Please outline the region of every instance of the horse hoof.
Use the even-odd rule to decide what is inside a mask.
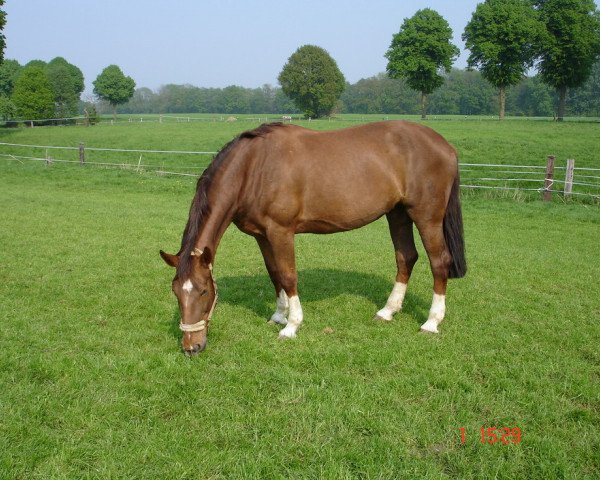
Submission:
[[[296,337],[296,333],[295,331],[290,329],[285,328],[279,332],[279,339],[283,339],[294,338]]]
[[[439,332],[437,328],[437,322],[428,320],[420,327],[420,331],[424,333],[436,334],[440,333]]]
[[[374,322],[375,321],[376,321],[390,322],[391,320],[392,319],[388,319],[381,316],[377,314],[373,317]]]
[[[271,317],[268,323],[275,324],[283,325],[287,325],[287,320],[284,315],[283,315],[279,313],[274,313]]]
[[[188,357],[191,357],[196,355],[204,350],[204,349],[205,348],[198,344],[197,344],[190,350],[184,350],[184,354]]]

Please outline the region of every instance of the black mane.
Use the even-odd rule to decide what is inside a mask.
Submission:
[[[189,217],[183,233],[181,247],[177,255],[181,258],[176,272],[179,277],[185,277],[189,275],[191,268],[191,254],[203,223],[210,211],[210,206],[208,200],[208,193],[215,174],[221,167],[233,149],[237,146],[239,142],[245,139],[253,140],[254,138],[264,137],[274,130],[286,126],[280,122],[275,123],[263,124],[253,130],[245,131],[228,143],[219,151],[210,164],[204,171],[197,181],[196,192],[190,208]]]

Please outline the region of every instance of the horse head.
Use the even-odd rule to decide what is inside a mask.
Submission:
[[[207,342],[208,325],[218,298],[216,285],[212,273],[212,266],[213,256],[209,247],[202,250],[195,248],[191,253],[189,268],[185,269],[185,273],[180,272],[181,256],[169,254],[161,250],[160,255],[168,265],[176,268],[176,274],[172,282],[172,289],[178,300],[180,312],[180,329],[183,333],[182,342],[182,348],[186,354],[192,355],[204,350]]]

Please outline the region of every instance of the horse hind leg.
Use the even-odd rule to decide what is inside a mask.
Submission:
[[[438,221],[416,222],[422,240],[429,259],[434,282],[433,287],[433,298],[427,321],[421,327],[421,331],[431,333],[438,333],[438,327],[445,315],[445,300],[448,277],[452,259],[445,240],[443,230],[442,220]]]
[[[397,268],[396,280],[394,286],[385,306],[377,312],[375,319],[382,320],[391,321],[394,314],[401,310],[409,279],[413,268],[418,258],[418,254],[415,246],[413,232],[413,223],[403,206],[399,206],[386,215],[392,240],[394,245]]]

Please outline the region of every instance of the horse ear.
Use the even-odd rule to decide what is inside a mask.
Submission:
[[[161,250],[160,251],[160,255],[167,265],[171,266],[176,268],[178,266],[179,262],[179,257],[176,255],[169,254]]]
[[[201,263],[207,267],[211,266],[213,261],[213,255],[211,249],[207,246],[203,251],[201,257],[200,256],[201,262]]]

